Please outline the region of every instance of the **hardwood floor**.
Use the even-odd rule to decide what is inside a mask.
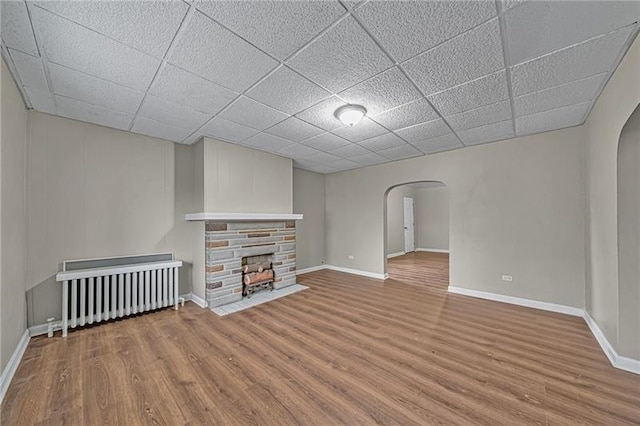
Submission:
[[[119,423],[124,424],[276,424],[352,425],[377,424],[479,424],[502,425],[529,424],[638,424],[640,420],[640,376],[612,368],[582,319],[447,293],[441,287],[408,285],[393,279],[381,281],[325,270],[298,277],[310,289],[224,318],[188,302],[180,311],[167,310],[70,333],[68,338],[33,338],[1,407],[2,425]]]
[[[439,290],[446,290],[449,283],[449,253],[421,252],[412,252],[404,255],[388,259],[387,264],[387,271],[390,278],[396,281],[412,285],[417,285]]]

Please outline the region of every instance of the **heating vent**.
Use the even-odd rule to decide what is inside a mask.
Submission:
[[[62,283],[62,335],[66,336],[69,328],[92,324],[171,306],[178,310],[179,292],[179,272],[182,262],[174,259],[172,254],[155,254],[150,255],[69,261],[64,262],[62,272],[57,273],[56,280]]]

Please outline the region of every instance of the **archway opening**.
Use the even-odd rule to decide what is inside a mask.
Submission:
[[[420,181],[395,185],[386,191],[384,201],[385,206],[384,225],[385,269],[390,279],[408,284],[446,291],[449,281],[450,248],[449,243],[449,189],[444,183],[437,181]]]

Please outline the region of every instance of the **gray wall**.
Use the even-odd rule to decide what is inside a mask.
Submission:
[[[416,227],[416,247],[423,249],[449,250],[449,200],[448,189],[445,185],[441,187],[427,188],[416,188],[415,193]]]
[[[325,187],[323,175],[312,172],[294,168],[293,173],[293,212],[303,214],[305,219],[297,222],[296,239],[296,266],[298,270],[320,265],[325,262]]]
[[[404,252],[404,197],[414,198],[414,221],[417,227],[418,220],[417,216],[415,199],[416,193],[415,189],[407,185],[402,185],[392,189],[388,194],[386,207],[387,211],[387,228],[386,251],[386,255],[402,252]],[[416,239],[416,248],[418,246]]]
[[[578,127],[365,168],[328,175],[326,179],[327,241],[327,263],[334,265],[377,273],[385,272],[384,215],[384,195],[388,188],[399,184],[426,180],[443,182],[450,190],[450,215],[451,285],[455,286],[583,308],[584,304],[584,208],[585,204],[583,151],[584,129]],[[501,282],[501,274],[513,275],[513,282]]]
[[[26,196],[25,187],[28,114],[17,87],[3,61],[0,61],[1,97],[0,127],[0,262],[0,373],[5,368],[27,326],[26,317],[25,285],[26,281]]]

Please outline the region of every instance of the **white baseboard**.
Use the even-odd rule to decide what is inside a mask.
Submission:
[[[299,275],[313,272],[321,270],[327,269],[327,265],[323,264],[307,268],[296,270],[296,275]]]
[[[202,308],[207,308],[207,301],[198,296],[192,293],[188,293],[180,296],[181,297],[186,301],[191,301],[197,305]]]
[[[584,311],[583,309],[562,305],[509,296],[457,287],[449,286],[448,288],[448,292],[484,299],[528,307],[575,316],[583,317]]]
[[[450,250],[448,249],[444,249],[426,248],[416,248],[415,251],[418,252],[426,252],[445,253],[450,253]]]
[[[0,377],[0,402],[1,404],[11,381],[18,367],[30,340],[30,334],[28,329],[24,331],[24,332],[19,341],[17,346],[3,371]]]
[[[398,252],[387,254],[387,259],[388,259],[404,255],[407,254],[403,251],[399,251],[401,252]]]
[[[29,326],[28,332],[29,330],[30,337],[34,337],[46,334],[48,333],[48,328],[49,324],[41,324],[30,327]]]
[[[371,278],[383,280],[386,279],[384,274],[371,272],[342,267],[331,265],[326,265],[326,269],[347,273],[363,276]]]
[[[640,374],[640,360],[637,360],[619,355],[607,339],[604,334],[595,321],[586,310],[583,317],[586,323],[612,365],[617,368],[620,369],[637,374]]]

